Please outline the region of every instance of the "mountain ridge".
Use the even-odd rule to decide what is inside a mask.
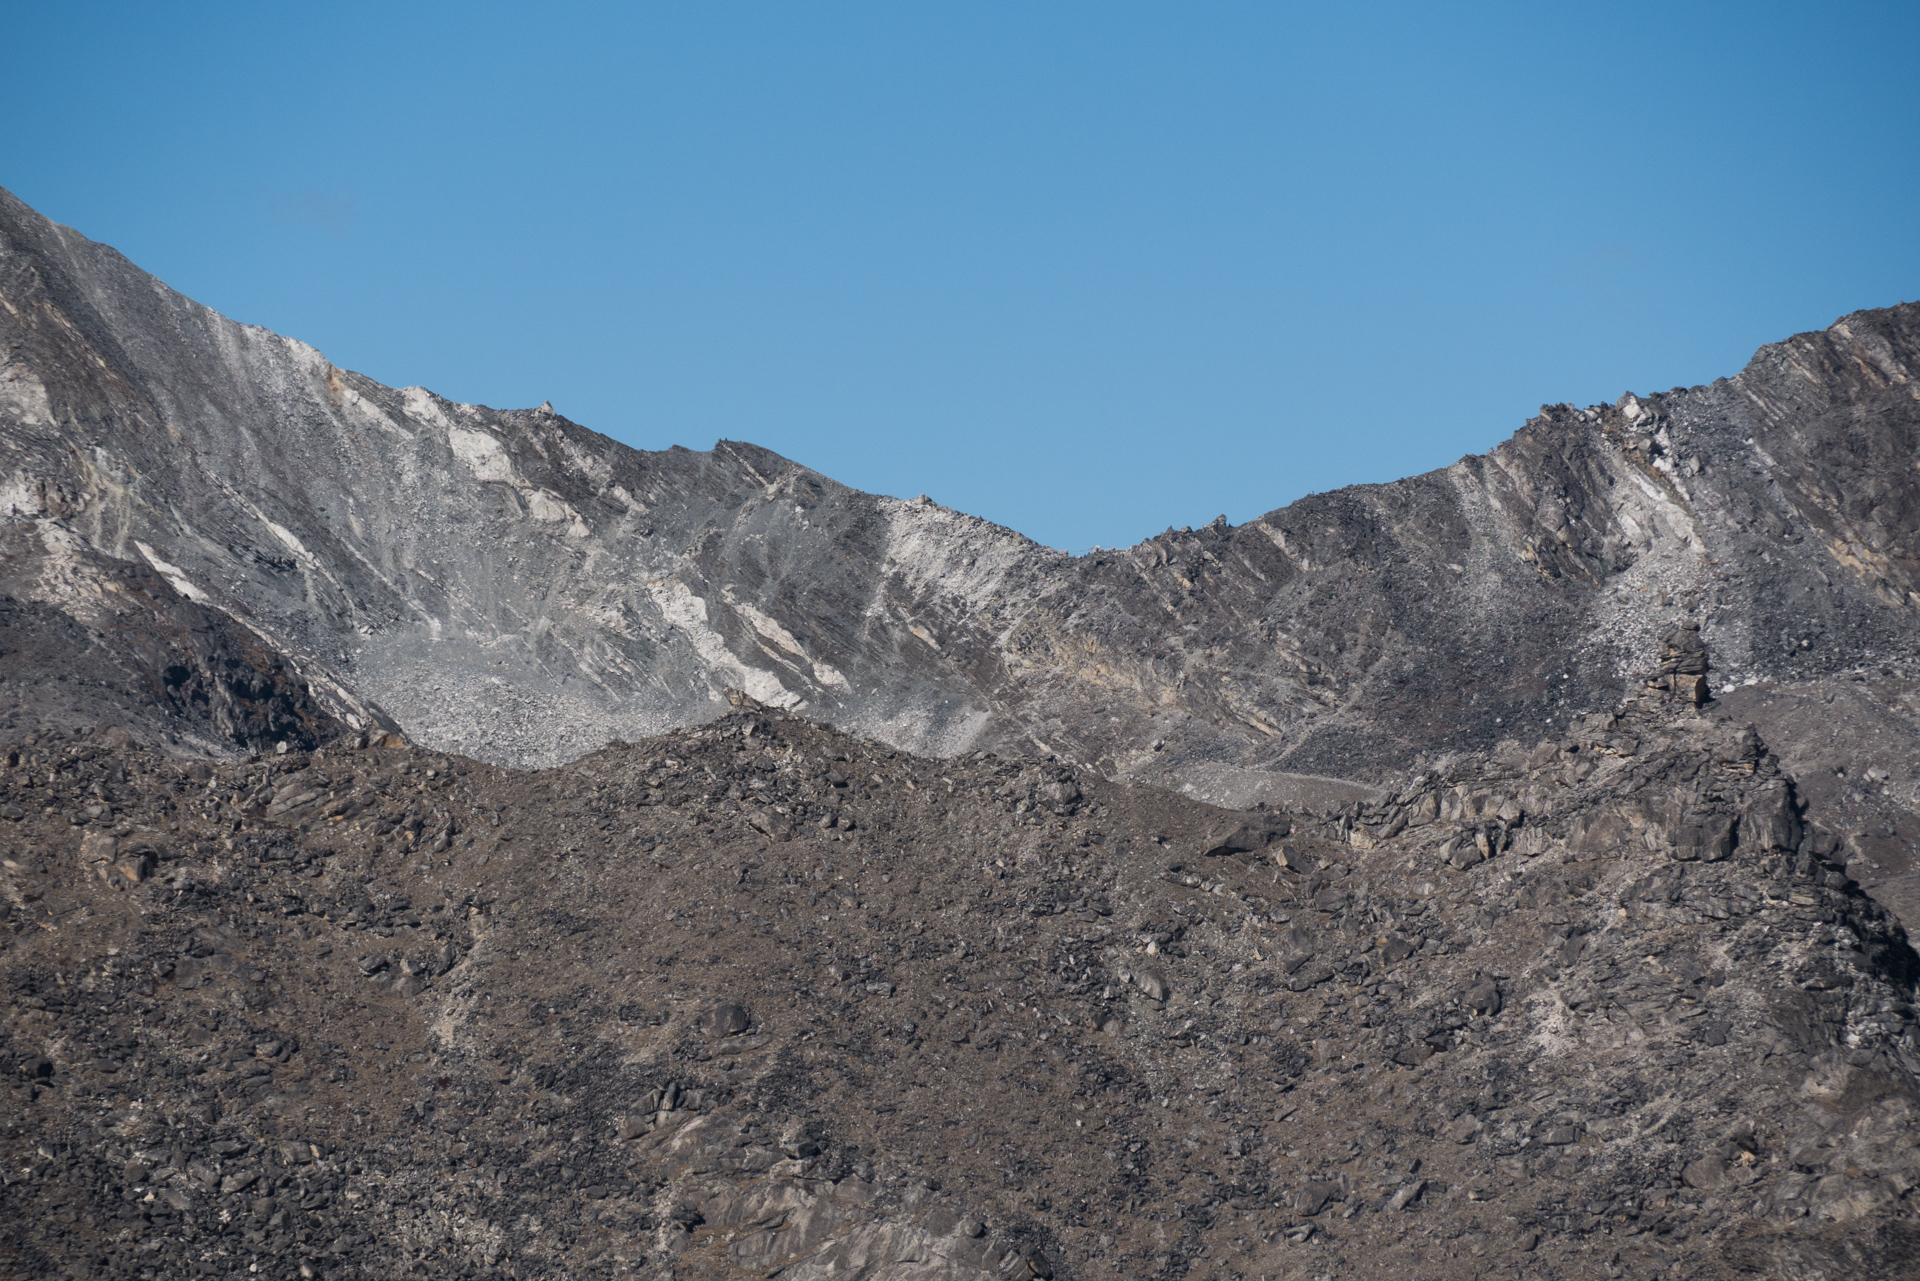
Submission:
[[[1076,558],[937,503],[861,494],[756,445],[722,440],[711,450],[633,451],[551,412],[473,407],[336,368],[311,346],[223,318],[8,196],[0,198],[0,298],[4,298],[0,504],[15,543],[58,525],[106,556],[143,562],[282,648],[342,724],[389,718],[424,744],[506,763],[545,764],[720,714],[728,687],[914,752],[1038,751],[1221,804],[1346,804],[1446,752],[1541,735],[1620,696],[1672,626],[1697,621],[1713,655],[1715,689],[1841,680],[1854,669],[1902,662],[1920,640],[1920,477],[1899,461],[1920,449],[1920,307],[1903,303],[1766,346],[1733,378],[1584,409],[1552,405],[1491,451],[1418,476],[1313,495],[1235,527],[1219,522]]]

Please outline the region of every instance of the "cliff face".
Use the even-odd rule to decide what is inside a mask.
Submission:
[[[1038,750],[1228,803],[1345,801],[1425,755],[1544,733],[1615,695],[1674,622],[1698,620],[1713,657],[1712,683],[1815,680],[1910,651],[1916,635],[1920,306],[1865,312],[1765,349],[1734,379],[1589,409],[1550,407],[1492,453],[1399,482],[1316,495],[1241,526],[1172,531],[1132,548],[1073,558],[936,504],[862,494],[752,445],[636,452],[541,409],[504,412],[372,383],[296,341],[226,320],[5,195],[0,215],[0,515],[16,526],[67,531],[93,553],[147,566],[192,602],[237,618],[311,674],[332,715],[392,715],[418,741],[505,763],[547,763],[719,714],[727,687],[917,752],[942,756],[985,746]]]
[[[7,739],[38,725],[107,725],[178,754],[220,755],[309,749],[355,728],[394,729],[390,719],[323,675],[311,674],[269,640],[218,608],[189,599],[153,567],[101,554],[56,522],[14,522],[0,526],[0,725],[21,725]]]

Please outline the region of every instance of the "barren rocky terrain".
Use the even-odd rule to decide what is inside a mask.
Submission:
[[[1898,924],[1840,870],[1845,834],[1825,828],[1760,741],[1658,690],[1526,749],[1456,757],[1332,818],[1220,809],[1029,758],[920,759],[746,702],[718,721],[538,772],[516,772],[378,737],[216,766],[159,756],[109,735],[32,734],[9,752],[5,805],[6,1106],[0,1248],[15,1275],[1066,1277],[1206,1276],[1909,1276],[1920,1249],[1909,1193],[1920,1177],[1912,950]]]
[[[1920,1265],[1920,1068],[1909,921],[1919,912],[1920,306],[1861,313],[1765,349],[1736,378],[1586,409],[1552,406],[1496,450],[1441,471],[1073,558],[928,501],[863,495],[749,444],[642,454],[540,409],[502,412],[372,383],[293,340],[228,321],[0,192],[0,1119],[0,1271],[25,1277],[1026,1278],[1910,1277]]]

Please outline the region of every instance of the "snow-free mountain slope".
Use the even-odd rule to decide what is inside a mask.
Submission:
[[[549,762],[718,714],[728,687],[926,755],[989,747],[1037,750],[1223,802],[1345,803],[1434,753],[1540,734],[1615,696],[1673,623],[1699,621],[1714,659],[1714,685],[1818,679],[1909,654],[1920,635],[1919,306],[1865,312],[1765,349],[1735,378],[1585,410],[1550,406],[1494,451],[1409,480],[1315,495],[1241,526],[1170,531],[1135,547],[1073,558],[937,504],[862,494],[749,444],[643,453],[538,409],[504,412],[372,383],[298,342],[226,320],[8,196],[0,198],[1,508],[14,523],[59,525],[104,555],[145,563],[280,646],[314,678],[392,716],[418,741],[505,762]]]
[[[1920,307],[1864,312],[1764,350],[1734,379],[1589,409],[1550,407],[1495,450],[1442,470],[1075,559],[934,503],[861,494],[749,444],[637,452],[540,409],[503,412],[373,383],[295,341],[226,320],[0,193],[0,1227],[5,1275],[560,1278],[910,1277],[933,1281],[1239,1276],[1911,1278],[1920,1255],[1920,963],[1898,918],[1920,916],[1920,691],[1916,479]]]

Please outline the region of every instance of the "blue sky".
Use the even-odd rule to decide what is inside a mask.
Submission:
[[[1054,3],[440,5],[27,5],[9,15],[10,68],[0,84],[0,184],[225,314],[298,337],[378,380],[508,408],[549,400],[572,419],[643,449],[749,439],[864,489],[934,498],[1069,549],[1130,543],[1168,526],[1250,518],[1308,492],[1411,474],[1493,446],[1545,402],[1586,403],[1736,373],[1757,345],[1920,292],[1920,5],[1563,5]]]

